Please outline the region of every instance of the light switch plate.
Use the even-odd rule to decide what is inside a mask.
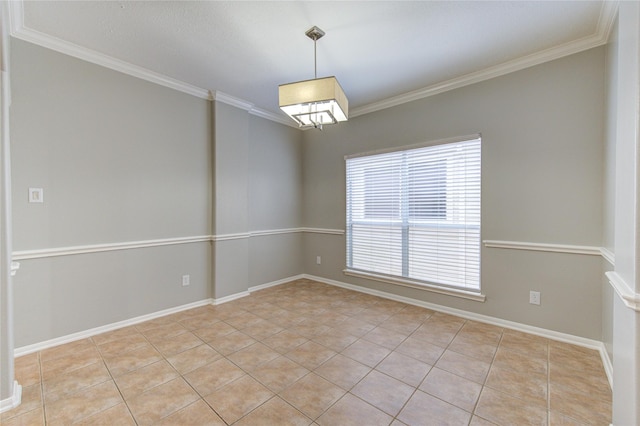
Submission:
[[[43,195],[43,188],[29,188],[29,203],[42,203],[44,202]]]

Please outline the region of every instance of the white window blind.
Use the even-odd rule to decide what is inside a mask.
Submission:
[[[476,291],[480,290],[481,142],[479,138],[378,154],[346,158],[347,212],[347,269],[408,279],[414,281]]]

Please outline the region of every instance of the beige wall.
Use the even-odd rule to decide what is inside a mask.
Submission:
[[[12,40],[13,104],[11,112],[15,251],[19,252],[200,236],[242,234],[246,237],[222,241],[193,243],[23,260],[21,272],[16,278],[16,348],[213,297],[218,298],[246,292],[247,288],[301,274],[300,233],[248,237],[250,232],[297,228],[301,222],[301,132],[263,119],[230,105],[203,100],[18,40]],[[27,204],[27,188],[44,187],[44,204]],[[180,278],[188,273],[191,284],[183,288]]]
[[[534,67],[417,101],[351,119],[346,124],[304,134],[304,225],[308,227],[345,229],[345,155],[477,133],[482,133],[482,239],[570,245],[600,246],[602,239],[602,172],[604,105],[604,48],[597,48]],[[601,339],[601,260],[599,256],[545,253],[487,248],[482,248],[482,292],[488,297],[484,303],[345,276],[344,236],[306,234],[304,256],[305,272],[323,277],[469,311],[597,340]],[[541,291],[542,306],[529,305],[529,290]],[[316,255],[324,255],[322,265],[315,265]]]
[[[24,42],[13,39],[12,44],[12,77],[11,138],[13,182],[14,251],[23,251],[197,236],[210,234],[210,103],[206,101]],[[15,335],[19,347],[211,297],[209,242],[173,246],[22,260],[20,273],[15,277]],[[31,204],[27,202],[28,187],[44,188],[44,204]],[[185,274],[191,274],[191,286],[182,287],[180,277]]]

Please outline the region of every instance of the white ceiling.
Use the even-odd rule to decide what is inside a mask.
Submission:
[[[603,44],[606,40],[613,15],[611,3],[600,1],[334,1],[198,1],[27,1],[11,3],[12,35],[101,63],[111,63],[113,68],[152,75],[157,79],[182,83],[241,99],[268,114],[279,115],[277,88],[279,84],[313,78],[313,42],[303,34],[315,24],[328,34],[317,43],[318,76],[336,75],[349,99],[352,115],[413,99]]]

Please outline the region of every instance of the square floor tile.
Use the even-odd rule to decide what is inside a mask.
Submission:
[[[309,370],[282,355],[257,367],[250,374],[275,393],[279,392],[309,373]]]
[[[165,360],[161,360],[115,378],[116,385],[122,394],[126,399],[131,398],[159,385],[165,383],[178,377],[179,373]]]
[[[328,381],[314,373],[310,373],[281,393],[281,397],[311,419],[315,419],[323,413],[347,392],[345,390]]]
[[[208,395],[219,388],[240,377],[246,374],[244,371],[226,359],[222,358],[199,368],[183,376],[194,388],[201,396]]]
[[[177,378],[153,388],[128,400],[127,403],[137,423],[141,425],[148,425],[153,424],[162,419],[200,399],[197,393],[181,378]]]
[[[389,349],[362,339],[355,342],[342,352],[342,354],[370,367],[374,367],[388,355],[391,351]]]
[[[391,377],[377,371],[373,370],[350,391],[352,393],[370,404],[392,416],[396,416],[416,389]]]
[[[229,424],[233,423],[250,412],[272,397],[275,394],[251,377],[246,375],[209,394],[204,398],[212,408]]]
[[[350,389],[370,372],[371,368],[340,354],[338,354],[332,358],[315,370],[315,373],[346,390]]]
[[[513,397],[507,394],[497,391],[485,387],[482,392],[474,414],[497,424],[507,424],[514,425],[518,424],[543,425],[547,425],[547,412],[546,408],[535,405],[528,404],[524,401]]]
[[[304,426],[309,425],[313,422],[297,410],[276,396],[247,415],[238,421],[235,425],[240,426]]]
[[[231,361],[246,371],[251,371],[260,365],[280,356],[280,354],[267,346],[259,342],[257,342],[226,357]]]
[[[455,425],[464,425],[468,424],[471,417],[471,414],[457,407],[418,390],[414,394],[396,418],[408,425],[432,424]]]
[[[286,357],[287,357],[299,364],[310,370],[313,370],[332,357],[337,353],[313,341],[309,341],[286,353]]]
[[[204,344],[187,350],[178,354],[168,357],[167,359],[176,370],[181,374],[185,374],[193,370],[216,360],[222,357],[219,353],[208,345]]]
[[[50,424],[69,424],[77,422],[85,418],[98,413],[123,402],[122,398],[113,381],[107,381],[91,387],[87,388],[46,405],[45,411],[46,415],[46,422]]]
[[[365,425],[369,426],[388,425],[393,421],[393,417],[376,408],[357,397],[347,392],[343,397],[315,421],[322,426],[333,426],[337,425],[344,426],[360,426]]]
[[[437,367],[480,384],[483,384],[487,375],[491,364],[451,351],[446,350],[435,365]]]
[[[434,367],[420,386],[420,390],[469,412],[473,411],[482,389],[482,385],[443,370]]]
[[[422,362],[410,357],[397,352],[393,352],[380,363],[376,366],[376,370],[380,371],[405,383],[411,386],[416,387],[420,384],[432,367],[431,365]]]

